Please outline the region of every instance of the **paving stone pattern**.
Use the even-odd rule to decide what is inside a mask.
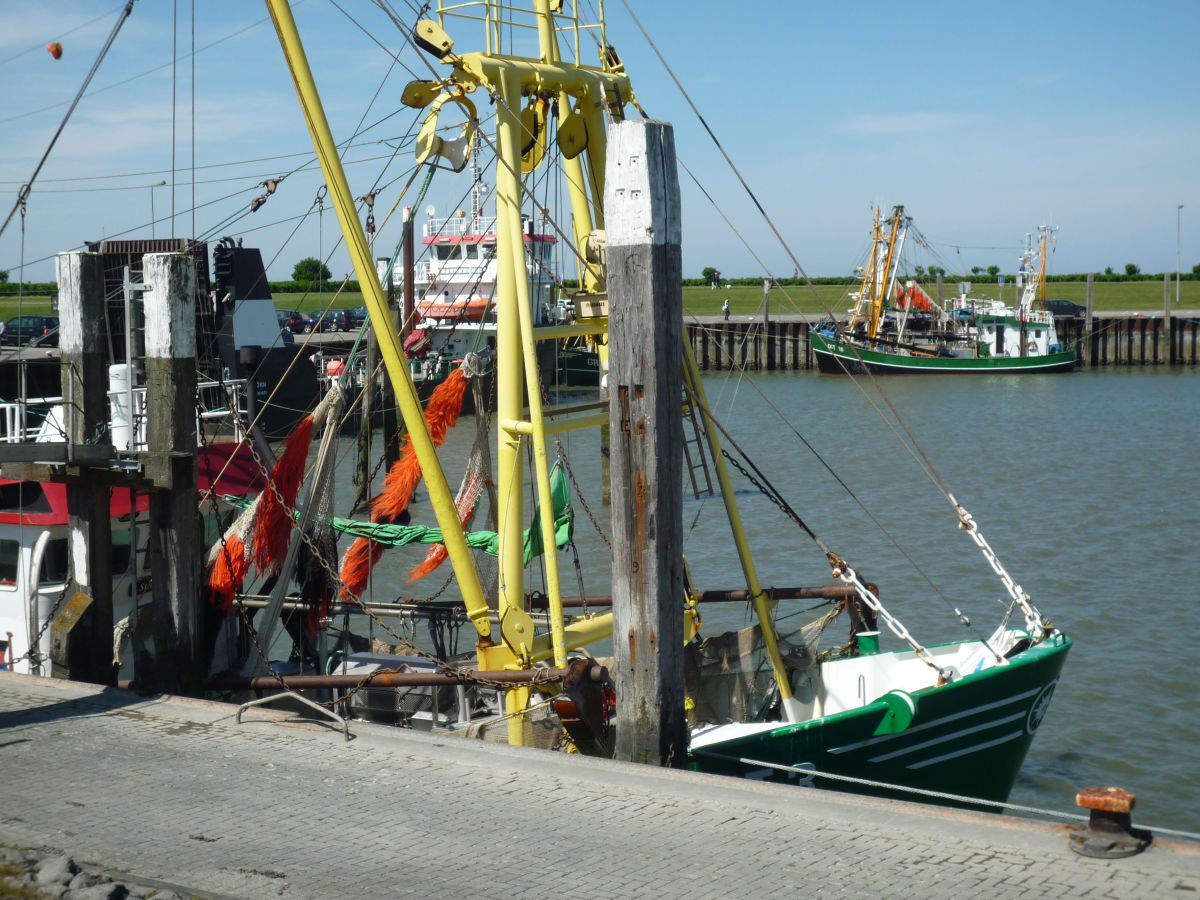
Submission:
[[[1160,841],[1139,857],[1118,861],[1088,860],[1068,851],[1065,826],[656,769],[357,724],[348,743],[339,731],[272,710],[251,709],[238,726],[230,706],[178,698],[146,698],[87,685],[5,675],[0,676],[0,843],[61,854],[136,878],[162,881],[182,896],[325,898],[346,897],[605,898],[845,897],[1200,898],[1200,848]]]

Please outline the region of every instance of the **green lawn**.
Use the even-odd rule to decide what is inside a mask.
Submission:
[[[272,293],[276,307],[280,309],[292,309],[304,312],[315,313],[329,308],[342,309],[350,309],[364,304],[363,295],[359,292],[348,291],[339,293],[329,291],[322,293],[315,292],[303,293]]]
[[[733,314],[753,315],[761,313],[762,291],[761,286],[737,286],[716,290],[701,286],[684,286],[683,291],[684,313],[696,315],[719,315],[723,301],[728,296]],[[835,312],[844,312],[849,306],[848,293],[852,288],[844,285],[799,285],[773,289],[770,296],[770,310],[773,315],[796,312],[815,313],[823,311],[819,297]],[[1094,288],[1094,308],[1098,310],[1125,309],[1156,311],[1163,308],[1162,281],[1096,282]],[[352,308],[364,303],[361,292],[344,292],[340,294],[331,291],[323,293],[276,293],[274,299],[277,308],[312,312],[328,308]],[[23,312],[27,314],[50,314],[50,296],[29,294],[19,305],[16,298],[0,298],[0,319],[5,321]],[[1056,282],[1049,285],[1048,295],[1084,304],[1086,282]],[[1181,305],[1186,308],[1200,307],[1200,281],[1182,281],[1181,286]],[[976,293],[997,297],[997,285],[976,282]],[[1003,300],[1015,300],[1015,288],[1010,284],[1004,286]],[[954,286],[946,284],[946,297]]]
[[[822,301],[835,313],[844,312],[850,305],[848,294],[852,287],[844,285],[798,285],[772,289],[770,296],[770,313],[775,314],[823,312]],[[761,313],[763,298],[761,286],[735,286],[715,290],[702,286],[684,286],[683,291],[684,312],[695,315],[719,315],[724,298],[729,297],[732,314],[752,315]],[[1094,310],[1130,309],[1151,311],[1163,309],[1163,289],[1161,280],[1141,282],[1095,282],[1094,287]],[[1048,285],[1048,297],[1068,299],[1081,304],[1085,302],[1086,282],[1053,282]],[[973,293],[1013,301],[1017,298],[1013,284],[1005,284],[1000,295],[998,285],[975,282]],[[1187,308],[1200,306],[1200,281],[1182,281],[1181,286],[1181,306]],[[947,283],[944,288],[944,297],[950,297],[956,285]],[[1171,296],[1173,301],[1175,288],[1172,283]]]

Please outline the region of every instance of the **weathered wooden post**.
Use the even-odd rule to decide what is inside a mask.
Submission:
[[[1088,273],[1086,283],[1084,328],[1080,343],[1083,354],[1083,365],[1090,368],[1093,364],[1093,311],[1094,289],[1094,273]]]
[[[110,490],[106,481],[93,477],[74,459],[81,444],[110,444],[109,423],[105,301],[102,257],[98,254],[73,252],[61,254],[55,259],[59,299],[61,377],[66,437],[68,444],[66,489],[70,524],[69,551],[74,593],[61,608],[52,629],[51,672],[58,676],[104,684],[115,683],[112,649],[113,618],[111,552]]]
[[[137,671],[137,681],[143,686],[171,692],[187,692],[206,674],[199,671],[199,616],[202,532],[197,503],[197,445],[196,388],[195,271],[193,258],[180,254],[148,254],[144,255],[147,441],[148,449],[142,456],[147,477],[153,484],[149,508],[150,530],[149,544],[155,613],[153,631],[153,660],[138,658],[139,667],[148,662],[151,672]]]
[[[1162,329],[1162,339],[1165,343],[1166,352],[1156,354],[1155,363],[1174,363],[1174,345],[1171,334],[1171,277],[1169,273],[1164,273],[1164,299]]]
[[[687,732],[684,711],[682,609],[684,586],[682,567],[682,315],[680,206],[672,126],[638,119],[610,126],[605,195],[609,315],[609,379],[611,450],[614,645],[617,683],[616,758],[677,768],[685,763]]]

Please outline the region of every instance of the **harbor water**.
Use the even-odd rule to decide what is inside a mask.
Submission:
[[[805,373],[705,376],[711,409],[809,527],[879,589],[884,602],[924,644],[990,634],[1010,604],[1004,586],[958,522],[936,479],[964,504],[1012,577],[1026,589],[1042,612],[1074,639],[1074,647],[1010,801],[1073,812],[1076,789],[1115,784],[1138,796],[1135,821],[1200,833],[1196,785],[1200,767],[1200,727],[1191,660],[1200,641],[1193,582],[1200,570],[1200,469],[1200,392],[1194,371],[1113,369],[1044,376],[853,380]],[[820,585],[832,581],[823,552],[753,484],[735,472],[738,497],[764,586]],[[705,589],[744,587],[719,498],[693,499],[685,488],[685,545],[692,584]],[[572,552],[559,553],[565,593],[608,594],[607,547],[576,500],[577,570]],[[388,550],[372,584],[374,600],[429,596],[443,584],[449,567],[411,585],[404,573],[424,555],[424,548]],[[598,438],[591,432],[561,437],[575,479],[602,529],[608,517],[600,497]],[[474,417],[463,417],[444,450],[448,479],[455,485],[474,436]],[[703,632],[710,635],[750,623],[743,608],[706,606]],[[781,604],[782,629],[820,613],[811,601]],[[426,503],[413,506],[414,521],[433,521]],[[347,476],[354,457],[347,439],[340,468]],[[884,650],[903,646],[895,637],[883,635]],[[349,477],[342,477],[339,495],[350,496]],[[905,449],[909,429],[920,449]]]

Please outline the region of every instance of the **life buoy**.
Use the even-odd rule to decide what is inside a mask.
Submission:
[[[1027,355],[1037,354],[1038,349],[1037,343],[1033,341],[1029,341],[1026,345],[1026,351]]]

